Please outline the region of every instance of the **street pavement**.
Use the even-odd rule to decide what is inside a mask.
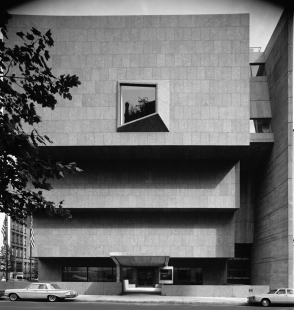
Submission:
[[[78,297],[70,299],[66,299],[66,301],[75,302],[89,302],[110,303],[143,304],[180,304],[185,305],[201,304],[212,305],[225,305],[238,306],[247,304],[247,298],[243,298],[211,297],[202,297],[168,296],[155,295],[143,294],[129,294],[125,295],[79,295]],[[9,301],[8,297],[0,296],[0,301]]]
[[[126,295],[113,296],[111,295],[80,295],[72,300],[76,302],[96,302],[113,303],[117,303],[154,304],[217,304],[238,305],[242,305],[247,304],[247,298],[241,298],[209,297],[201,297],[169,296],[154,295],[142,294],[128,294]]]

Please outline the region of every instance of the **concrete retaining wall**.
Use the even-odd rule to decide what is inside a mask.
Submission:
[[[54,282],[54,284],[57,284],[60,288],[65,289],[69,289],[77,291],[81,295],[120,295],[122,292],[122,283],[118,282]],[[19,289],[27,287],[31,282],[0,282],[0,292],[7,289],[11,289],[15,288]]]
[[[236,285],[225,285],[221,286],[213,285],[203,285],[199,286],[193,285],[162,285],[162,296],[183,296],[206,297],[246,297],[251,295],[265,293],[269,291],[269,286],[260,286],[240,285],[242,286]],[[254,291],[249,291],[250,288]]]
[[[61,288],[67,289],[71,289],[76,291],[81,295],[120,295],[122,292],[122,283],[120,282],[53,282],[55,283]]]
[[[231,285],[162,285],[162,290],[161,295],[166,296],[184,296],[207,297],[246,297],[251,295],[265,293],[269,291],[269,286]],[[69,289],[77,291],[81,295],[122,295],[122,282],[53,282],[63,289]],[[0,282],[0,292],[6,289],[17,288],[26,288],[31,282]],[[252,289],[251,293],[248,289]]]
[[[13,288],[20,289],[25,288],[31,284],[31,282],[25,281],[14,282],[10,281],[6,282],[4,281],[2,282],[1,280],[0,285],[0,291],[8,289],[15,289]]]

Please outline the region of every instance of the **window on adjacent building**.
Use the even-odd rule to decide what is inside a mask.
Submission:
[[[121,125],[134,121],[147,116],[156,112],[156,85],[144,84],[138,84],[120,83],[120,95],[121,105],[120,109],[121,113]]]
[[[266,64],[251,64],[250,67],[250,75],[251,77],[262,76],[266,76],[265,65]]]
[[[250,133],[271,133],[271,119],[251,119],[250,122]]]
[[[23,267],[21,262],[16,262],[16,272],[22,272],[23,271]]]

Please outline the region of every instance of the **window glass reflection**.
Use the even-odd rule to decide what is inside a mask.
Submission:
[[[116,267],[63,267],[62,270],[62,281],[65,282],[115,282],[116,280]]]
[[[134,284],[133,281],[133,268],[128,268],[124,267],[123,270],[123,279],[125,280],[129,280],[129,284]]]
[[[114,274],[113,276],[113,271],[116,272],[116,270],[111,267],[89,267],[88,270],[88,281],[91,282],[112,282],[116,275]]]
[[[188,284],[195,285],[202,285],[203,283],[203,279],[202,268],[174,268],[174,283],[177,284],[182,285],[180,284],[190,285]]]
[[[74,282],[86,282],[87,280],[87,267],[64,267],[68,269],[67,270],[66,272],[63,272],[63,281]]]
[[[251,119],[250,122],[250,133],[271,133],[271,120],[269,119]]]
[[[121,110],[123,115],[121,120],[123,124],[136,120],[154,113],[156,112],[156,85],[143,85],[145,84],[139,85],[121,84]]]

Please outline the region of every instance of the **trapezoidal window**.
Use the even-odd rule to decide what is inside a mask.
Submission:
[[[251,77],[266,76],[265,65],[266,64],[250,64],[250,75]]]
[[[250,133],[270,133],[272,132],[271,127],[271,119],[250,119]]]
[[[121,125],[126,124],[133,121],[138,120],[152,114],[156,113],[156,85],[138,84],[124,84],[120,84],[121,104]]]
[[[118,97],[117,132],[169,132],[170,106],[170,82],[165,80],[161,81],[118,81]]]

